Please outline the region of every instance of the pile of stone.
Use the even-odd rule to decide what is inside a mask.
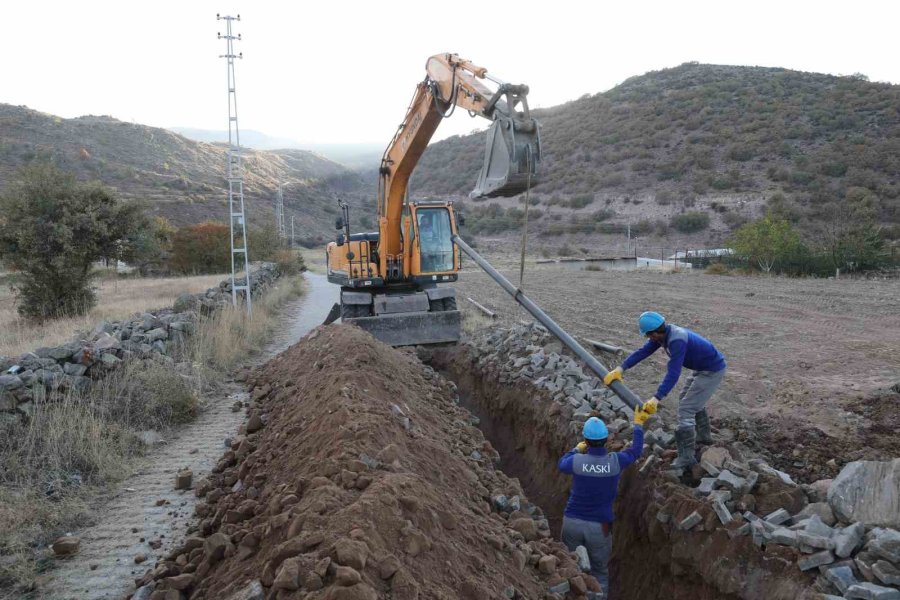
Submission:
[[[794,558],[800,571],[817,573],[814,589],[828,599],[839,598],[881,600],[900,600],[900,532],[896,528],[900,527],[900,458],[890,462],[861,461],[848,464],[834,481],[822,480],[806,486],[796,485],[788,475],[774,469],[759,459],[740,461],[732,459],[725,448],[709,448],[702,456],[699,468],[704,472],[694,493],[710,502],[719,521],[730,537],[751,536],[753,543],[763,551],[768,546],[782,546],[778,556]],[[683,531],[690,530],[704,521],[701,514],[695,511],[672,525]],[[671,516],[662,509],[656,517],[661,523],[669,523]]]
[[[496,371],[498,380],[502,383],[524,382],[551,393],[554,405],[549,414],[562,414],[568,418],[570,431],[579,436],[584,423],[590,416],[598,416],[606,422],[613,438],[629,438],[632,432],[633,411],[595,376],[586,374],[577,360],[564,353],[564,346],[540,324],[531,323],[505,328],[494,328],[468,345],[469,355],[484,369]],[[645,443],[657,457],[674,445],[674,430],[659,426],[645,432]],[[653,422],[662,423],[657,416]]]
[[[173,307],[138,315],[124,321],[100,322],[90,333],[77,335],[73,341],[56,347],[40,348],[17,357],[0,357],[0,423],[16,421],[33,413],[35,401],[51,392],[64,394],[69,392],[84,393],[90,388],[92,381],[103,377],[129,360],[159,360],[171,363],[183,348],[187,338],[194,331],[199,316],[211,315],[220,307],[231,303],[231,283],[230,278],[205,292],[193,295],[183,294],[176,301]],[[259,295],[279,278],[279,271],[275,263],[257,263],[251,267],[251,289],[254,296]]]

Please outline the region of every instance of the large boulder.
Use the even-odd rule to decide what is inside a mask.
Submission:
[[[828,501],[837,517],[844,522],[852,522],[859,521],[870,527],[879,526],[900,529],[900,458],[889,461],[858,461],[847,464],[833,482],[828,491]]]
[[[197,310],[199,303],[198,298],[191,294],[184,293],[179,295],[174,304],[173,309],[175,313],[179,313]]]

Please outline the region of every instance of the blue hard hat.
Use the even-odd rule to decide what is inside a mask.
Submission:
[[[608,438],[608,431],[607,427],[603,421],[596,417],[590,417],[585,423],[583,429],[583,437],[588,440],[602,440]]]
[[[658,313],[650,311],[641,314],[638,320],[639,329],[642,336],[650,332],[654,331],[665,323],[665,318]]]

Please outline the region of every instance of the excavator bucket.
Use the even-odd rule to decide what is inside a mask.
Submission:
[[[524,192],[527,186],[535,183],[535,168],[540,159],[540,143],[539,128],[534,121],[527,122],[506,118],[494,120],[487,132],[486,151],[483,166],[479,175],[475,189],[468,195],[472,198],[479,198],[505,196],[513,196]]]

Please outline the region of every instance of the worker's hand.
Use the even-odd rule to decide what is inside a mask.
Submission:
[[[651,415],[640,407],[639,407],[634,410],[634,424],[642,427],[645,423],[650,417]]]
[[[608,373],[603,379],[604,385],[609,386],[616,380],[621,381],[622,379],[623,370],[621,366],[608,372]]]
[[[651,399],[644,403],[641,409],[650,415],[657,413],[659,401],[654,395]]]
[[[586,453],[589,446],[588,445],[586,441],[581,441],[583,442],[578,443],[575,448],[579,453]]]

